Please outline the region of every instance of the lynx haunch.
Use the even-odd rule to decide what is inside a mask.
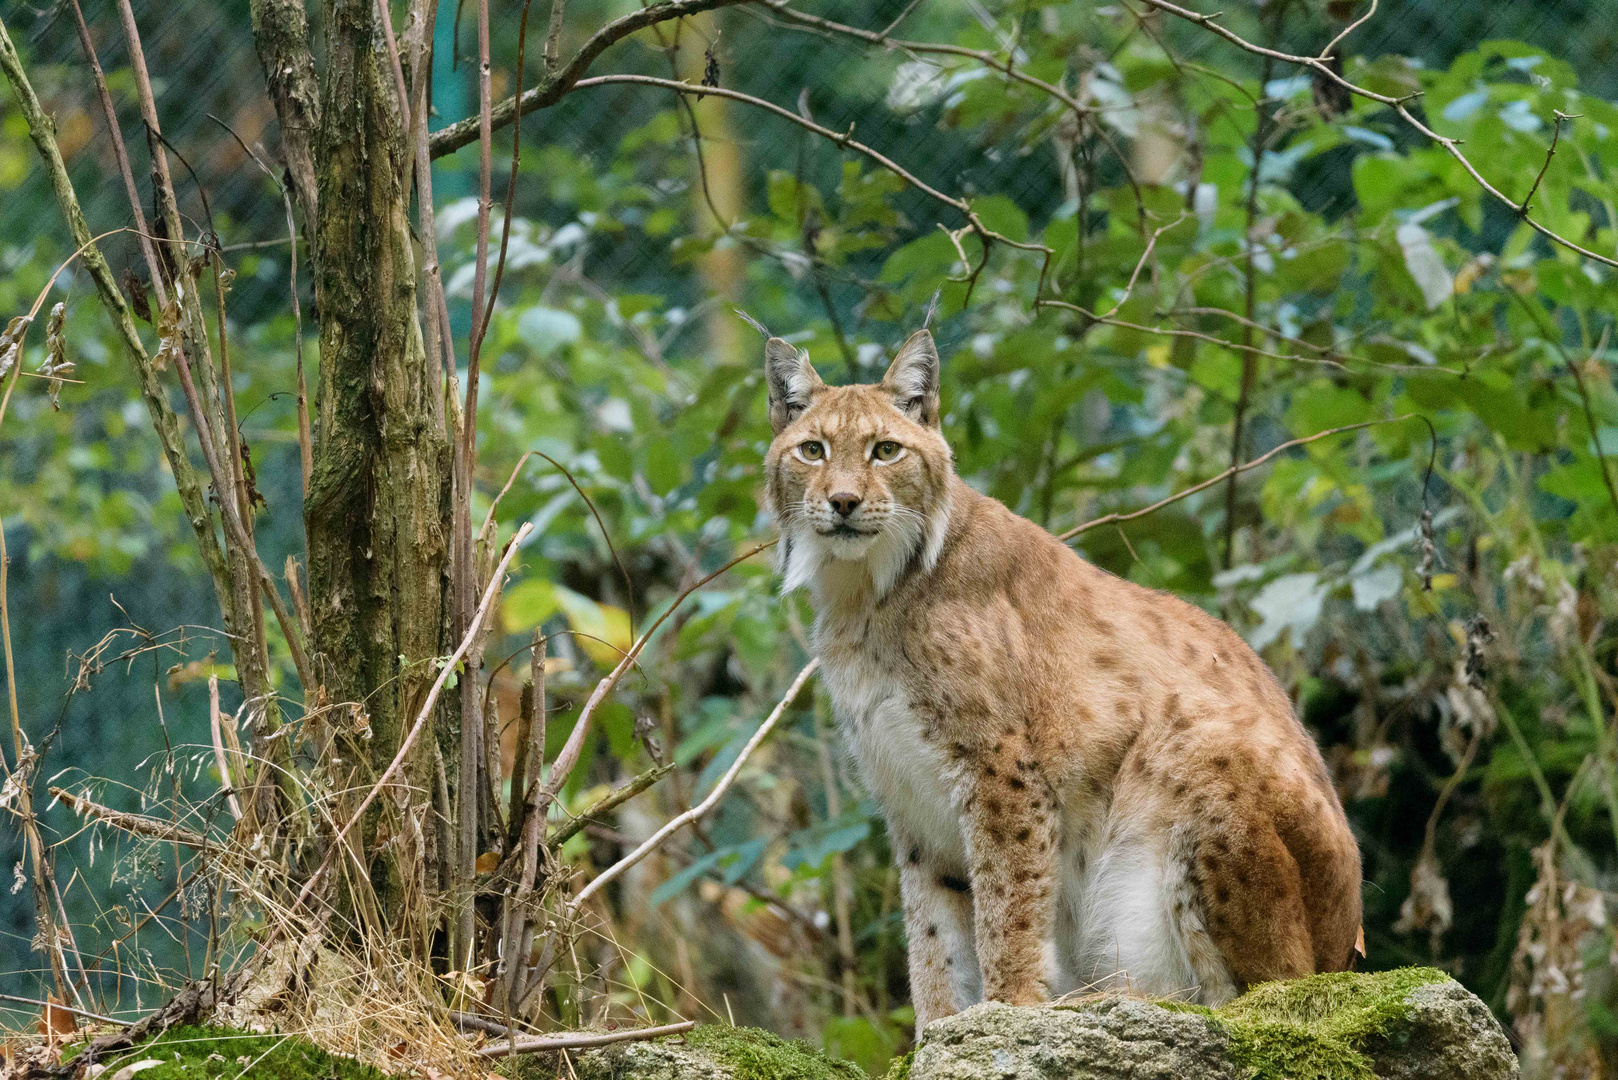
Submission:
[[[1257,982],[1349,967],[1361,917],[1359,852],[1320,757],[1271,671],[1234,631],[1199,608],[1096,569],[1039,527],[963,483],[940,431],[939,362],[931,335],[924,329],[907,340],[881,384],[829,387],[802,352],[778,337],[765,344],[769,410],[775,437],[765,460],[766,500],[780,527],[780,561],[786,590],[807,586],[816,609],[815,644],[840,726],[885,817],[898,864],[918,1025],[984,998],[1021,1004],[1082,987],[1114,987],[1217,1004]]]

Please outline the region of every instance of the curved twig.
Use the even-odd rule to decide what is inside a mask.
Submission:
[[[1312,435],[1287,441],[1254,459],[1227,469],[1217,475],[1136,511],[1121,513],[1111,513],[1084,523],[1057,535],[1057,539],[1065,542],[1091,529],[1104,525],[1134,520],[1213,486],[1235,475],[1259,466],[1284,451],[1334,435],[1356,430],[1418,418],[1420,414],[1408,413],[1397,417],[1361,422],[1325,430]]]
[[[729,789],[741,769],[761,742],[767,737],[819,664],[819,657],[810,660],[799,672],[781,700],[751,737],[711,792],[699,803],[669,821],[632,851],[593,879],[581,890],[569,905],[569,917],[575,915],[592,895],[637,863],[680,828],[699,819],[711,810]]]

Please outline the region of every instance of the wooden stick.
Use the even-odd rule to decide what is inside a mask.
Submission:
[[[655,1027],[594,1034],[568,1034],[521,1037],[479,1048],[473,1052],[479,1057],[491,1058],[520,1053],[549,1052],[596,1047],[620,1042],[649,1039],[684,1033],[696,1027],[696,1021],[683,1021],[678,1023]]]

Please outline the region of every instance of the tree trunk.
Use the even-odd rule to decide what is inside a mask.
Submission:
[[[325,720],[339,764],[332,768],[334,790],[363,790],[387,768],[437,672],[433,659],[449,652],[450,449],[433,397],[441,392],[436,365],[426,357],[416,311],[417,273],[409,228],[408,140],[386,58],[373,49],[376,5],[368,0],[328,0],[326,64],[314,153],[319,196],[315,231],[316,285],[321,344],[312,480],[305,504],[315,665],[320,697],[310,708],[337,707]],[[371,864],[372,882],[390,920],[400,914],[395,900],[405,891],[437,891],[439,852],[430,812],[438,749],[453,761],[454,737],[439,731],[417,743],[399,789],[385,796],[353,842],[361,852],[386,851]],[[386,816],[398,843],[379,848],[378,826]]]

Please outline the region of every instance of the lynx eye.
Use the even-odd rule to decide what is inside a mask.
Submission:
[[[872,453],[873,459],[879,462],[890,462],[897,459],[901,452],[902,448],[896,441],[882,441],[875,444]]]
[[[824,443],[812,440],[801,443],[797,449],[800,456],[807,461],[821,461],[825,455]]]

